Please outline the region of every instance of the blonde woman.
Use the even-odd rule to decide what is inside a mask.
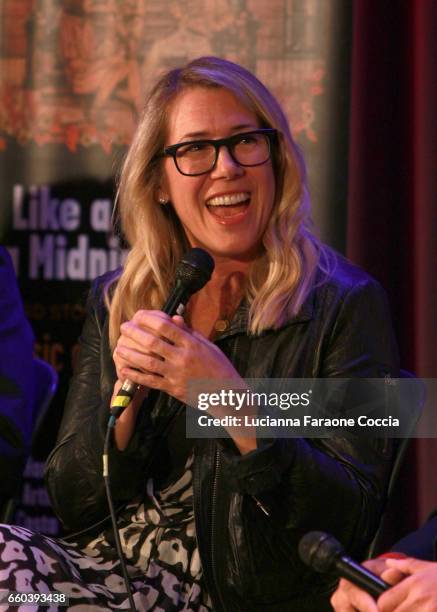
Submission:
[[[241,386],[244,377],[342,377],[396,375],[397,358],[384,296],[378,285],[363,272],[330,253],[312,234],[304,164],[279,104],[255,76],[237,64],[207,56],[164,75],[153,88],[120,175],[118,205],[121,228],[132,248],[123,269],[97,280],[90,295],[80,358],[68,397],[58,442],[47,463],[47,481],[54,508],[74,543],[51,544],[46,538],[14,530],[13,538],[27,551],[29,544],[46,556],[44,583],[70,594],[70,602],[113,610],[127,603],[111,532],[101,473],[103,439],[111,401],[125,378],[139,385],[139,390],[117,423],[110,455],[112,491],[118,508],[119,528],[138,610],[328,610],[332,579],[315,576],[297,560],[297,541],[309,528],[328,531],[339,537],[352,554],[360,554],[373,535],[383,505],[389,458],[384,446],[368,439],[279,439],[258,441],[230,430],[224,439],[188,440],[184,430],[188,383],[193,379],[230,380]],[[212,280],[189,301],[186,316],[171,318],[159,311],[169,292],[177,261],[190,246],[206,249],[216,262]],[[35,586],[42,573],[34,562],[30,580]],[[16,563],[29,568],[29,554]]]

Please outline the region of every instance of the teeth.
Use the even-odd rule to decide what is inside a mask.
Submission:
[[[214,197],[208,200],[207,203],[208,206],[225,206],[234,205],[242,202],[246,200],[250,197],[250,193],[246,192],[241,193],[221,196]]]

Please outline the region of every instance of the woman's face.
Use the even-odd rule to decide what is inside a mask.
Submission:
[[[271,159],[261,166],[243,167],[235,163],[224,145],[220,150],[217,162],[214,168],[206,174],[199,176],[185,176],[178,171],[171,157],[165,157],[161,187],[161,195],[170,200],[192,246],[204,248],[217,258],[251,261],[260,250],[261,240],[272,211],[275,194],[275,180]],[[228,90],[197,87],[181,92],[169,109],[166,146],[193,140],[222,138],[259,128],[260,124],[254,113],[249,110]]]

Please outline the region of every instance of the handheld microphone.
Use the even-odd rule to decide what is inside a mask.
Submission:
[[[170,316],[177,314],[182,315],[186,305],[192,295],[201,289],[210,280],[214,267],[214,260],[206,251],[200,248],[193,248],[184,255],[177,266],[175,276],[175,282],[169,296],[162,309],[162,311]],[[112,403],[110,413],[113,418],[117,419],[127,406],[128,406],[138,387],[139,386],[135,383],[126,378]]]
[[[300,539],[298,549],[299,555],[303,562],[317,572],[331,572],[341,577],[345,578],[367,592],[375,598],[377,598],[391,586],[379,577],[362,566],[346,555],[342,545],[332,536],[323,532],[314,531],[308,533]]]

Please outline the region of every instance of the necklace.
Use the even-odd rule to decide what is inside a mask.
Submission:
[[[231,301],[227,304],[221,304],[226,307],[219,314],[213,325],[214,331],[221,333],[229,329],[232,320],[234,316],[239,304],[241,300],[241,295],[235,299]]]
[[[214,330],[217,332],[223,332],[227,330],[229,328],[230,324],[230,320],[227,318],[221,316],[215,321],[214,326]]]
[[[221,289],[218,299],[216,295],[206,296],[194,295],[190,301],[187,314],[189,322],[192,320],[193,313],[196,313],[197,329],[202,331],[208,337],[213,337],[218,333],[222,333],[230,328],[231,322],[242,298],[244,293],[242,280],[238,278],[238,274],[236,272]]]

